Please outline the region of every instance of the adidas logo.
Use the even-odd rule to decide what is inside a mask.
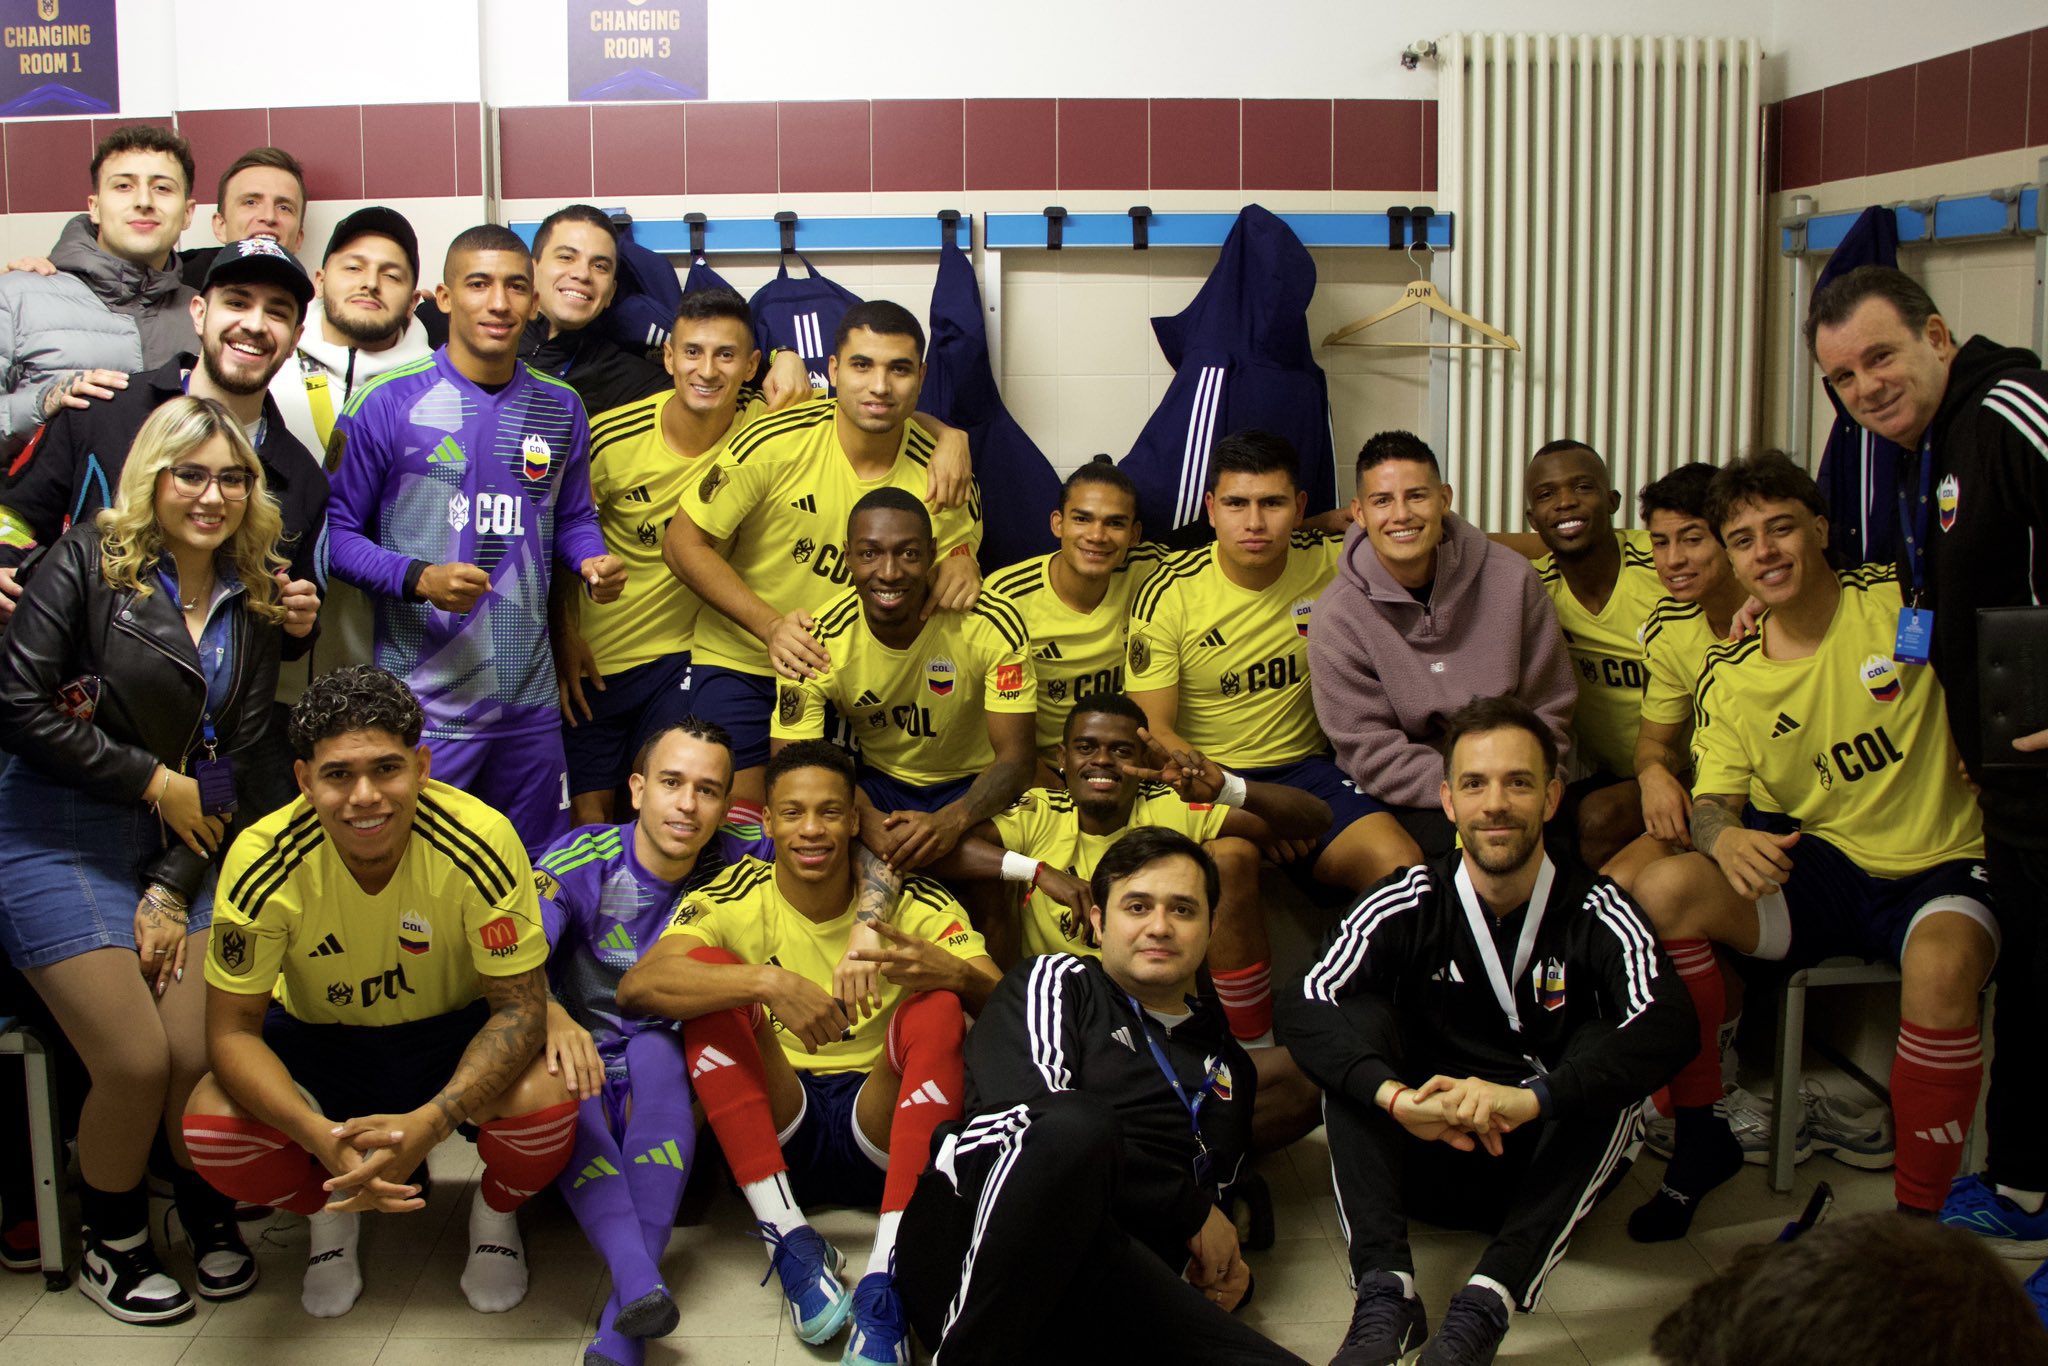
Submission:
[[[1960,1145],[1964,1140],[1964,1132],[1955,1120],[1951,1120],[1935,1129],[1914,1131],[1914,1137],[1940,1145]]]
[[[665,1166],[680,1170],[684,1169],[685,1163],[674,1140],[668,1140],[642,1154],[635,1156],[633,1160],[636,1164]]]
[[[854,708],[868,708],[881,706],[880,700],[872,690],[864,691],[855,701]]]
[[[1112,1031],[1111,1037],[1128,1049],[1135,1052],[1135,1047],[1128,1027],[1119,1027]]]
[[[635,952],[637,946],[623,924],[613,927],[600,941],[600,948],[629,953]]]
[[[466,456],[452,435],[445,437],[427,456],[428,464],[447,463],[465,463]]]
[[[618,1169],[605,1158],[601,1156],[596,1158],[581,1171],[572,1185],[572,1189],[578,1189],[588,1182],[606,1177],[620,1175]]]
[[[1431,977],[1431,981],[1447,982],[1460,984],[1464,982],[1461,971],[1455,961],[1451,961],[1446,967],[1438,969]]]
[[[1222,647],[1227,643],[1219,628],[1213,628],[1198,639],[1199,647],[1213,648]]]
[[[948,1099],[933,1081],[927,1081],[899,1103],[899,1110],[925,1104],[949,1104]]]
[[[1800,728],[1801,723],[1784,712],[1780,712],[1770,733],[1771,738],[1778,738]]]
[[[693,1080],[714,1070],[735,1065],[733,1059],[713,1047],[706,1047],[702,1052],[696,1066],[692,1069],[691,1076]]]
[[[1035,658],[1041,660],[1059,660],[1063,657],[1055,641],[1049,642],[1033,652]]]
[[[321,957],[335,955],[344,952],[342,944],[334,934],[329,933],[312,949],[308,952],[307,957]]]
[[[647,488],[644,484],[632,488],[623,495],[623,502],[651,503],[651,498]]]
[[[805,495],[789,503],[790,508],[816,515],[817,509],[815,495]]]

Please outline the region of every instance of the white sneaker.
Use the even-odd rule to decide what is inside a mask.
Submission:
[[[1882,1103],[1866,1108],[1833,1094],[1823,1082],[1811,1079],[1802,1086],[1801,1096],[1813,1147],[1852,1167],[1867,1170],[1883,1170],[1894,1165],[1896,1144],[1893,1117]]]
[[[1771,1104],[1739,1086],[1727,1093],[1720,1105],[1743,1152],[1743,1162],[1752,1165],[1768,1165],[1771,1157],[1772,1139]],[[1801,1112],[1793,1146],[1794,1165],[1802,1163],[1812,1155],[1813,1147],[1809,1130]]]

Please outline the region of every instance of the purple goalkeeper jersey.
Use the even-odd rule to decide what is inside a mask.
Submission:
[[[425,739],[466,740],[555,730],[561,724],[547,634],[547,598],[553,561],[576,573],[583,560],[606,553],[588,480],[588,419],[569,386],[520,364],[508,384],[492,393],[458,373],[443,347],[427,359],[393,370],[357,390],[337,421],[327,460],[332,474],[328,551],[332,572],[372,596],[375,611],[374,662],[409,683],[425,710]],[[472,563],[490,576],[490,587],[466,614],[443,611],[413,594],[425,567],[456,562]]]

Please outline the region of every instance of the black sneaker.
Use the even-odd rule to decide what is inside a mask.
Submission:
[[[144,1230],[121,1240],[103,1241],[87,1228],[77,1284],[82,1293],[118,1321],[136,1324],[162,1323],[185,1317],[193,1311],[193,1302],[182,1286],[164,1271]]]
[[[195,1269],[195,1291],[201,1297],[216,1301],[233,1299],[253,1289],[258,1279],[258,1266],[242,1237],[236,1219],[230,1218],[205,1226],[185,1230]]]
[[[1405,1294],[1399,1277],[1382,1271],[1362,1279],[1358,1287],[1356,1301],[1348,1332],[1329,1366],[1392,1366],[1428,1336],[1426,1312],[1419,1297]]]
[[[1452,1297],[1438,1331],[1417,1360],[1417,1366],[1490,1366],[1509,1328],[1509,1311],[1497,1294],[1483,1287],[1467,1285]]]

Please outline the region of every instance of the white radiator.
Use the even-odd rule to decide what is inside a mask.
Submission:
[[[1440,201],[1459,216],[1446,285],[1451,303],[1517,337],[1524,351],[1438,353],[1440,454],[1464,515],[1490,531],[1522,527],[1522,469],[1537,446],[1563,436],[1585,441],[1609,460],[1628,521],[1640,485],[1692,459],[1723,462],[1747,449],[1758,431],[1762,230],[1760,48],[1750,39],[1454,34],[1440,43]]]

